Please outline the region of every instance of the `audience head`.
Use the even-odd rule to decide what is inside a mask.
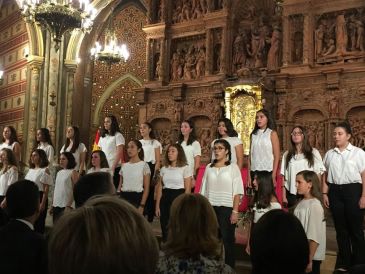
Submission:
[[[269,111],[265,109],[262,109],[256,112],[256,120],[254,128],[251,134],[256,134],[259,129],[266,129],[268,128],[272,130],[275,130],[276,128],[275,122],[270,112]]]
[[[3,167],[4,165],[7,166],[17,166],[17,161],[14,153],[11,149],[5,148],[4,148],[0,150],[0,166]]]
[[[222,245],[218,238],[218,222],[213,208],[207,198],[199,194],[182,194],[177,197],[172,204],[170,212],[169,231],[167,240],[164,246],[164,250],[166,254],[185,258],[199,258],[199,254],[209,257],[220,257],[222,254]]]
[[[109,168],[109,166],[105,153],[101,150],[94,150],[91,155],[89,164],[89,168]]]
[[[273,196],[276,197],[276,195],[273,183],[272,177],[272,173],[268,171],[256,171],[253,183],[254,188],[256,193],[255,196],[254,202],[256,203],[256,207],[259,208],[266,208],[270,206],[271,200]]]
[[[72,169],[76,167],[76,162],[74,157],[72,153],[70,152],[62,152],[60,156],[60,167],[64,169]]]
[[[338,123],[335,128],[334,131],[333,137],[336,145],[336,147],[346,147],[348,144],[350,140],[352,135],[352,131],[351,127],[349,123],[345,121]]]
[[[127,153],[129,157],[130,158],[131,158],[137,155],[140,160],[144,160],[144,151],[142,147],[142,143],[138,140],[134,139],[129,142],[127,146]]]
[[[37,144],[41,143],[39,142],[44,142],[50,144],[48,145],[52,145],[52,142],[50,133],[48,129],[46,128],[41,128],[37,130],[36,137]]]
[[[38,216],[39,212],[39,190],[35,183],[31,181],[27,180],[20,180],[10,185],[8,189],[6,194],[6,198],[7,210],[10,218],[18,219],[26,219],[34,223]]]
[[[83,176],[78,180],[74,187],[73,192],[76,207],[80,207],[91,197],[96,195],[111,194],[109,195],[115,194],[115,188],[113,184],[111,175],[107,172],[95,172]]]
[[[37,166],[41,167],[39,168],[44,168],[48,166],[49,164],[49,162],[46,154],[44,150],[40,149],[36,149],[34,150],[33,150],[30,156],[29,162],[29,166],[30,168],[34,168]]]
[[[215,157],[211,166],[212,167],[220,160],[224,158],[226,161],[225,160],[225,165],[229,165],[231,160],[231,147],[229,143],[224,139],[219,139],[215,141],[213,145],[213,149]]]
[[[145,122],[141,124],[139,128],[139,131],[142,137],[143,138],[147,137],[153,140],[154,139],[156,139],[153,129],[153,128],[152,124],[148,122]]]
[[[229,136],[230,137],[237,137],[238,135],[238,134],[234,128],[233,124],[230,119],[226,118],[221,118],[218,122],[217,133],[218,137],[216,138],[221,138]]]
[[[301,223],[294,215],[278,209],[279,210],[272,210],[264,214],[255,225],[252,231],[250,239],[250,246],[252,269],[252,274],[280,274],[284,273],[297,274],[304,274],[307,265],[309,261],[309,244],[305,232]]]
[[[193,121],[189,119],[190,120],[186,120],[182,121],[180,129],[180,131],[178,139],[178,143],[180,143],[181,144],[184,140],[185,137],[188,136],[187,145],[191,145],[196,139],[195,128]]]
[[[49,272],[55,274],[62,274],[66,273],[73,274],[80,273],[97,274],[101,273],[110,274],[119,273],[138,274],[143,273],[150,274],[154,274],[158,259],[158,247],[156,239],[150,226],[141,214],[131,205],[127,202],[116,197],[105,196],[103,197],[95,197],[86,202],[84,206],[62,216],[51,232],[49,243]]]
[[[117,118],[113,115],[107,115],[104,119],[104,124],[103,128],[101,132],[101,136],[104,137],[105,137],[106,134],[113,136],[114,136],[116,132],[120,132],[119,124],[118,123]]]
[[[11,145],[15,142],[19,142],[18,140],[16,131],[14,127],[12,126],[5,126],[3,130],[3,135],[2,142],[5,142],[7,140],[10,142],[7,144]]]
[[[164,158],[165,166],[168,166],[174,163],[176,163],[177,168],[178,167],[182,167],[188,164],[187,163],[187,162],[185,154],[183,149],[181,145],[177,143],[175,144],[170,144],[166,150]]]

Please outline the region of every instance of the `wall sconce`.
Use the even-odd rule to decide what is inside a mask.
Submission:
[[[4,77],[3,79],[4,71],[0,70],[0,85],[4,84],[3,83]]]

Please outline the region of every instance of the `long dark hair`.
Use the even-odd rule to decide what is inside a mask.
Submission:
[[[110,118],[111,122],[111,126],[109,131],[105,129],[104,125],[101,130],[101,136],[104,137],[106,136],[106,134],[113,136],[114,136],[116,132],[121,132],[118,123],[117,118],[113,115],[106,115],[104,119],[105,121],[105,118]]]
[[[143,122],[142,124],[146,125],[149,129],[151,129],[149,133],[149,138],[153,139],[152,140],[156,139],[156,138],[153,128],[152,124],[148,122]]]
[[[227,135],[230,137],[237,137],[238,135],[237,131],[235,130],[233,125],[230,119],[226,118],[220,118],[218,122],[218,127],[220,122],[223,122],[225,126],[227,129]],[[223,137],[219,134],[218,128],[217,131],[217,138],[219,139]]]
[[[231,147],[229,143],[229,142],[224,139],[219,139],[215,141],[213,145],[220,144],[222,144],[227,151],[228,149],[228,159],[225,163],[226,166],[230,165],[231,161]],[[210,167],[214,167],[217,162],[217,159],[214,159]]]
[[[42,138],[42,142],[46,142],[53,147],[53,146],[51,138],[50,131],[46,128],[39,128],[37,131],[39,130],[41,134]],[[36,143],[35,147],[36,149],[39,144],[41,142],[36,140]]]
[[[70,126],[73,128],[74,134],[73,139],[73,143],[72,147],[70,151],[71,153],[75,153],[75,152],[78,148],[80,144],[80,131],[78,127],[76,126]],[[70,144],[71,140],[68,138],[66,138],[66,143],[65,141],[64,149],[66,150]]]
[[[275,192],[272,179],[272,173],[268,171],[258,171],[256,172],[255,173],[256,181],[258,185],[258,189],[255,195],[253,200],[256,205],[257,210],[258,209],[264,209],[270,206],[271,201],[273,195],[277,200],[277,196]]]
[[[187,123],[192,130],[189,135],[189,137],[187,141],[187,145],[191,145],[193,142],[197,140],[195,132],[195,128],[194,124],[192,120],[188,119],[181,122],[181,126],[182,124],[183,123]],[[178,139],[178,143],[180,144],[184,141],[184,137],[180,130],[179,136]]]
[[[67,164],[66,169],[71,169],[75,168],[77,164],[76,163],[75,159],[72,153],[70,152],[62,152],[61,155],[64,155],[67,159]]]
[[[14,127],[12,126],[5,126],[4,129],[7,128],[11,131],[10,132],[9,143],[7,144],[11,145],[15,142],[18,142],[19,143],[16,131]],[[2,140],[2,142],[5,142],[6,141],[3,135]]]
[[[18,166],[18,163],[14,153],[11,149],[5,148],[4,148],[0,150],[1,152],[1,150],[5,152],[6,153],[7,161],[9,166]],[[1,170],[3,167],[3,163],[1,163],[0,166]]]
[[[89,165],[89,169],[91,168],[95,168],[92,164],[92,155],[96,153],[99,155],[100,159],[100,168],[109,168],[109,166],[105,153],[101,150],[96,150],[94,151],[93,151],[90,157]]]
[[[144,159],[144,151],[142,145],[142,144],[139,140],[135,139],[134,139],[129,142],[132,142],[137,146],[138,154],[139,159],[143,161]]]
[[[305,130],[302,126],[296,126],[292,129],[291,133],[292,132],[297,128],[301,130],[303,135],[302,148],[302,152],[307,160],[310,168],[311,167],[314,165],[314,156],[312,150],[312,148],[309,142],[307,134]],[[286,157],[286,161],[285,168],[287,169],[289,165],[289,162],[291,159],[296,153],[296,148],[295,144],[292,139],[293,138],[290,138],[291,142],[291,145],[288,151],[288,153]]]
[[[44,168],[48,166],[49,164],[49,162],[46,154],[44,150],[40,149],[37,149],[33,150],[30,156],[29,163],[29,167],[31,168],[35,168],[35,164],[31,161],[32,155],[35,151],[38,154],[39,158],[39,166],[40,168]]]
[[[264,114],[267,118],[268,122],[267,121],[267,126],[265,130],[268,128],[272,130],[276,130],[276,125],[274,120],[271,114],[268,110],[264,109],[260,109],[260,110],[256,112],[256,116],[259,112],[260,113]],[[255,125],[253,130],[251,134],[256,134],[259,129],[259,128],[256,121],[255,124]]]

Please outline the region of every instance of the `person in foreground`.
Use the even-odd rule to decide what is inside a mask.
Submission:
[[[218,238],[218,222],[213,208],[210,204],[207,198],[199,194],[182,194],[176,198],[172,204],[170,213],[169,230],[167,241],[162,247],[156,273],[234,273],[232,269],[224,263],[222,242]]]
[[[38,217],[40,212],[39,205],[39,191],[37,186],[32,182],[28,180],[20,180],[9,186],[6,196],[7,204],[7,210],[11,219],[9,223],[0,229],[0,273],[5,274],[40,274],[47,273],[46,252],[47,252],[45,240],[42,235],[34,232],[34,224]]]
[[[309,261],[309,247],[306,235],[301,223],[296,217],[291,214],[279,209],[275,209],[270,211],[263,215],[255,225],[251,234],[250,241],[250,251],[252,267],[252,274],[281,274],[285,273],[296,274],[304,274]]]
[[[154,274],[156,269],[158,258],[158,246],[157,241],[149,224],[139,212],[135,208],[127,202],[117,197],[105,196],[90,198],[85,205],[62,216],[50,234],[48,250],[49,258],[49,272],[53,274],[79,274],[83,273],[94,274],[113,274],[117,273],[130,274]]]

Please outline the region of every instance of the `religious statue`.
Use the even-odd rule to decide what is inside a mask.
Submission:
[[[200,48],[199,53],[197,59],[196,70],[196,74],[197,78],[203,77],[205,74],[205,50],[204,48]]]
[[[332,117],[338,117],[339,115],[339,110],[338,101],[336,97],[334,96],[332,96],[329,101],[329,116]]]
[[[336,23],[335,27],[336,31],[336,52],[339,54],[343,54],[347,52],[348,37],[347,30],[345,15],[343,13],[339,13],[336,18]]]
[[[317,58],[322,55],[323,48],[323,44],[325,29],[323,24],[321,22],[320,24],[316,30],[315,31],[315,55]]]
[[[270,50],[269,50],[267,62],[267,67],[268,71],[274,71],[278,69],[279,67],[279,59],[280,39],[280,32],[278,29],[274,29],[273,33],[272,33]]]

